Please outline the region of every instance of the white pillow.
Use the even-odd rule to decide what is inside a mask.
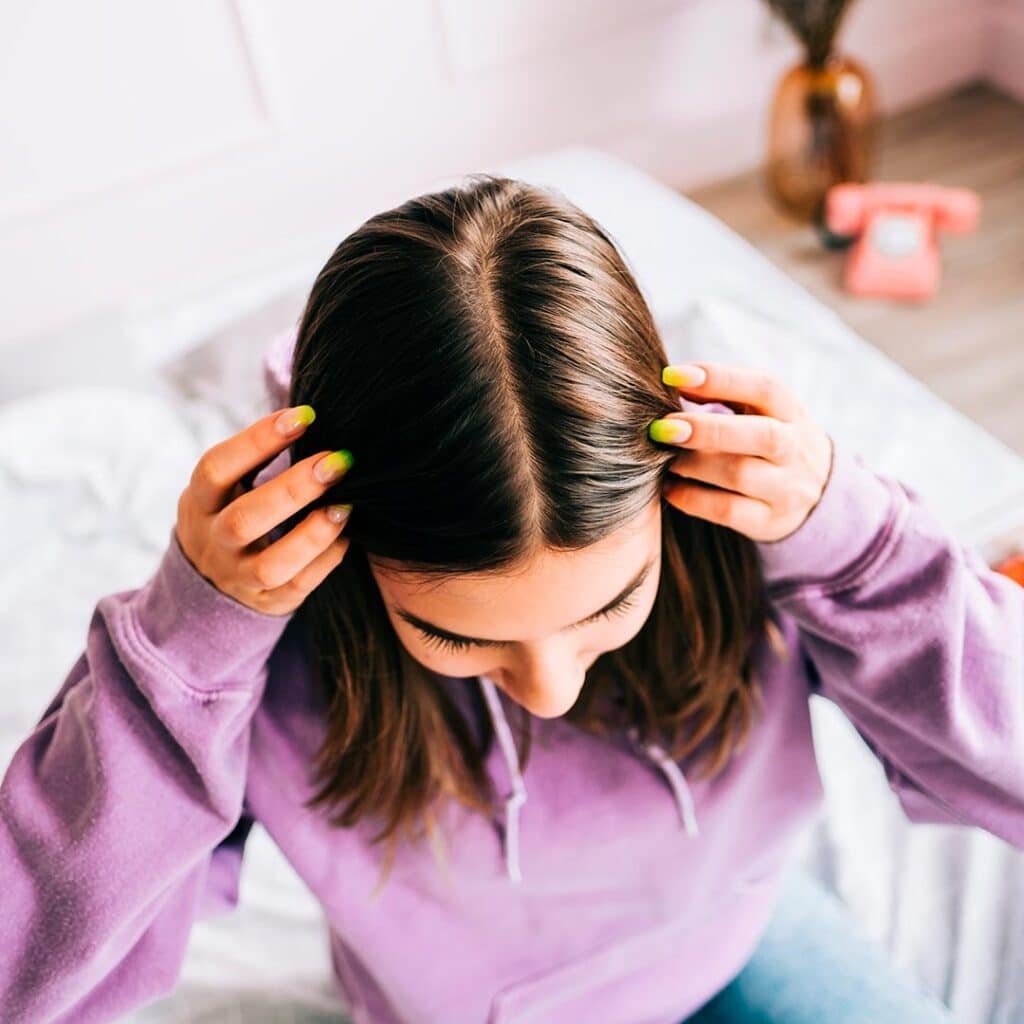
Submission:
[[[183,397],[212,405],[220,411],[235,430],[241,429],[273,408],[263,367],[264,357],[280,336],[294,336],[309,292],[303,288],[285,291],[219,330],[200,344],[175,357],[159,369],[159,376],[166,384]]]

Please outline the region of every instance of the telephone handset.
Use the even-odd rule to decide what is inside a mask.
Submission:
[[[933,295],[940,280],[940,254],[937,237],[939,232],[966,233],[976,228],[980,211],[980,199],[973,190],[922,183],[888,183],[856,184],[846,183],[831,187],[826,197],[825,226],[837,236],[854,236],[856,240],[847,258],[843,284],[851,293],[921,301]]]

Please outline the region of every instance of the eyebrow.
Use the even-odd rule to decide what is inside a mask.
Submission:
[[[415,627],[426,633],[440,637],[475,645],[490,646],[508,646],[512,641],[472,637],[446,630],[400,607],[395,606],[395,613]],[[644,582],[655,565],[655,559],[651,559],[617,596],[596,611],[565,628],[568,629],[585,624],[609,612],[627,600]]]

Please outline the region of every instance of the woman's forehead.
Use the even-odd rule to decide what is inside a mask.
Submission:
[[[452,574],[426,573],[405,569],[400,562],[369,558],[369,563],[376,577],[391,589],[405,593],[443,593],[452,596],[490,590],[496,591],[543,586],[545,581],[556,582],[568,575],[594,575],[600,577],[631,564],[636,568],[643,561],[649,560],[661,536],[660,496],[621,529],[590,546],[569,551],[542,548],[513,565],[498,570]]]
[[[642,529],[572,552],[543,551],[513,571],[458,575],[444,579],[427,579],[410,574],[383,574],[377,579],[383,594],[394,604],[416,616],[433,621],[444,618],[452,631],[485,636],[472,630],[486,624],[495,608],[520,610],[526,620],[574,622],[619,593],[651,563],[661,560],[661,524],[656,520]]]

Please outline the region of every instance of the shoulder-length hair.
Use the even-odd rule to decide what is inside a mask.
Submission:
[[[476,173],[454,188],[416,197],[368,220],[340,243],[315,280],[298,327],[289,404],[313,404],[317,419],[292,446],[293,462],[325,449],[348,448],[354,455],[353,469],[308,508],[332,502],[352,502],[347,556],[299,608],[328,719],[324,740],[313,761],[317,790],[306,806],[328,806],[332,825],[349,826],[370,815],[385,822],[373,842],[389,839],[386,879],[400,831],[412,836],[416,820],[433,835],[438,801],[448,797],[488,814],[496,797],[483,764],[495,736],[485,714],[482,743],[442,685],[402,651],[369,566],[378,559],[427,578],[510,569],[539,550],[572,551],[594,544],[640,513],[657,496],[677,449],[655,443],[647,435],[650,420],[680,409],[678,392],[661,382],[666,353],[645,298],[608,232],[558,192],[499,176]],[[753,668],[753,649],[763,629],[772,632],[753,540],[664,504],[662,573],[653,611],[632,641],[596,659],[566,720],[594,734],[633,724],[645,740],[660,732],[677,759],[702,750],[697,777],[715,775],[745,740],[761,690]],[[526,768],[532,736],[525,708],[520,726],[519,765]]]

